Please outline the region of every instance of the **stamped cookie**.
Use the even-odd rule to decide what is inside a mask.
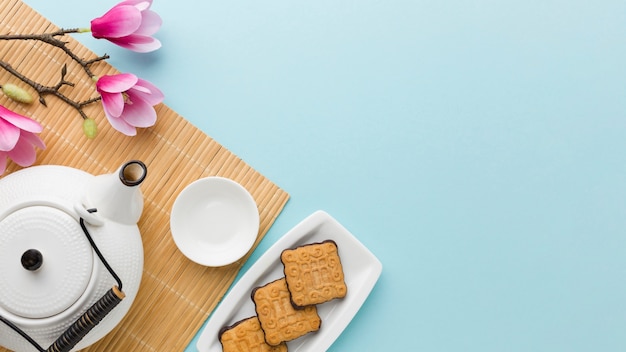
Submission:
[[[266,343],[263,331],[260,326],[258,318],[254,316],[239,321],[232,325],[222,328],[219,332],[218,336],[224,352],[287,352],[287,347],[285,343],[278,344],[277,346],[271,346]]]
[[[290,296],[284,277],[264,285],[256,288],[252,292],[252,298],[261,328],[264,332],[265,340],[269,345],[276,346],[283,342],[292,340],[311,332],[319,330],[321,324],[321,320],[318,314],[315,306],[309,306],[302,309],[295,309],[291,303]]]
[[[281,254],[281,260],[284,266],[284,273],[293,304],[298,307],[302,307],[326,302],[333,299],[346,297],[347,287],[345,283],[343,270],[336,243],[330,239],[319,243],[313,243],[300,246],[293,249],[284,250]]]

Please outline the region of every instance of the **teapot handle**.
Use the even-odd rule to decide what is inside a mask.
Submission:
[[[125,295],[117,286],[113,286],[105,295],[96,302],[80,317],[45,351],[48,352],[64,352],[69,351],[79,342],[109,313],[121,302]]]
[[[81,216],[80,221],[80,225],[86,237],[102,263],[117,282],[117,285],[113,287],[108,291],[97,301],[62,334],[45,352],[68,352],[77,344],[103,319],[124,299],[125,295],[122,289],[122,281],[111,267],[102,254],[91,236],[85,224],[85,219]],[[98,211],[95,209],[87,209],[80,207],[90,216]]]
[[[103,218],[96,212],[90,212],[90,209],[87,209],[84,205],[80,203],[75,203],[74,208],[75,212],[78,214],[79,218],[83,218],[86,222],[93,226],[103,226],[105,222]]]

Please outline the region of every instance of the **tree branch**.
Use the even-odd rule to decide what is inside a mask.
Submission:
[[[87,119],[88,117],[82,108],[90,104],[101,100],[100,96],[83,101],[76,102],[59,91],[65,85],[74,87],[73,83],[66,80],[65,77],[67,73],[67,68],[65,64],[61,70],[61,77],[58,83],[53,86],[46,86],[32,80],[25,76],[15,69],[9,64],[1,60],[0,61],[0,67],[1,67],[33,88],[39,94],[39,101],[42,105],[47,106],[45,99],[45,95],[53,95],[76,109],[83,119]]]
[[[79,64],[90,78],[95,76],[90,69],[90,65],[96,62],[111,58],[107,54],[94,58],[96,59],[87,60],[80,58],[67,47],[67,42],[57,38],[72,33],[80,33],[83,31],[78,28],[73,28],[71,29],[61,29],[55,32],[38,34],[20,34],[0,35],[0,40],[34,40],[43,42],[56,47],[62,50],[74,61]]]

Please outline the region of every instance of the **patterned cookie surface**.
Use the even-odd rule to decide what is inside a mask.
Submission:
[[[283,278],[259,287],[255,288],[252,293],[252,298],[261,327],[264,332],[266,342],[270,345],[274,346],[286,341],[292,340],[311,332],[319,330],[321,324],[321,320],[318,314],[315,306],[309,306],[302,309],[295,309],[291,303],[290,294],[287,288],[286,282]]]
[[[287,352],[287,347],[285,343],[278,344],[277,346],[271,346],[266,343],[263,331],[260,326],[258,318],[255,316],[242,320],[228,327],[223,328],[219,333],[219,338],[224,352]]]
[[[300,307],[323,303],[336,298],[344,298],[347,292],[347,287],[345,283],[343,270],[336,243],[330,239],[320,243],[307,244],[293,249],[284,250],[281,254],[281,260],[284,266],[284,273],[293,304]]]

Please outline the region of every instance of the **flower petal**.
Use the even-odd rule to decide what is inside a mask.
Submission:
[[[6,169],[7,161],[7,159],[6,152],[1,152],[0,150],[0,175],[3,174]]]
[[[140,27],[142,19],[141,11],[133,5],[116,5],[101,17],[95,19],[91,21],[91,27],[92,35],[96,38],[116,38],[126,36],[136,31]]]
[[[156,112],[152,106],[148,103],[142,100],[132,96],[129,97],[133,103],[126,105],[122,118],[131,125],[137,127],[143,128],[153,126],[157,120],[157,116]]]
[[[128,136],[132,136],[136,135],[136,129],[125,121],[124,120],[123,118],[119,117],[115,117],[108,115],[105,110],[105,115],[106,115],[109,122],[112,126],[115,129],[124,134]]]
[[[134,6],[139,5],[140,8],[145,7],[149,8],[151,6],[152,2],[152,0],[127,0],[119,3],[118,5],[130,5]],[[147,5],[145,4],[141,4],[143,3],[147,3]]]
[[[144,11],[150,8],[151,4],[151,2],[145,1],[139,1],[134,4],[134,5],[138,10],[143,11]]]
[[[145,101],[149,104],[153,106],[158,104],[162,102],[164,98],[164,94],[152,83],[142,79],[139,79],[137,83],[133,88],[128,91],[128,94],[133,94],[137,96],[141,99]]]
[[[112,93],[114,94],[106,93],[101,94],[102,105],[104,109],[106,114],[116,118],[120,117],[124,109],[124,98],[122,93]]]
[[[20,129],[17,127],[1,118],[0,119],[0,151],[9,151],[14,148],[19,140],[20,134]]]
[[[109,93],[121,93],[126,91],[132,87],[137,83],[138,77],[133,74],[129,73],[121,73],[123,74],[108,75],[104,75],[100,77],[96,83],[96,87],[99,91],[103,91]]]
[[[157,50],[162,46],[161,42],[158,39],[147,36],[139,35],[131,35],[121,38],[109,38],[109,41],[117,45],[126,49],[141,53],[145,53]]]
[[[35,149],[25,138],[21,138],[12,150],[7,152],[7,156],[20,166],[24,167],[32,165],[36,159],[36,154]]]
[[[45,150],[46,146],[42,139],[36,134],[24,131],[22,131],[21,137],[22,139],[30,144],[43,150],[44,148]]]
[[[9,123],[21,129],[37,133],[41,132],[44,128],[38,122],[30,118],[16,113],[0,105],[0,119],[3,119]]]
[[[155,34],[160,28],[162,24],[162,19],[157,13],[153,11],[148,10],[142,12],[142,22],[138,29],[133,34],[149,36]]]

